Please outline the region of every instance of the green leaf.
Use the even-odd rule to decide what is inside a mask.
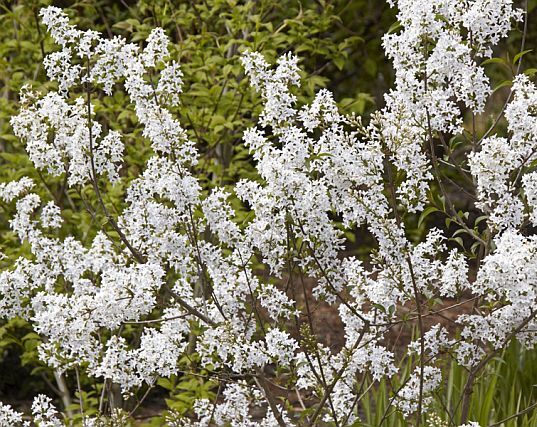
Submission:
[[[500,89],[504,87],[511,86],[512,86],[512,81],[510,80],[504,80],[494,87],[493,92],[494,93]]]
[[[494,58],[490,58],[483,61],[480,65],[484,65],[496,63],[503,65],[507,65],[507,61],[505,59],[496,57],[492,57]]]
[[[466,230],[467,229],[461,228],[454,232],[453,237],[457,236],[457,235],[466,233],[467,234],[471,234]]]
[[[477,249],[479,248],[480,244],[480,242],[476,242],[474,243],[473,243],[470,249],[472,254],[477,254]]]
[[[395,22],[395,23],[391,25],[387,32],[387,34],[391,34],[391,33],[395,32],[402,27],[401,23],[398,21]]]
[[[174,387],[173,386],[172,382],[167,378],[162,377],[157,380],[157,384],[167,390],[173,390]]]
[[[512,62],[514,66],[522,57],[528,53],[532,52],[534,50],[532,49],[529,49],[522,51],[515,55]]]
[[[116,28],[130,32],[131,32],[137,27],[141,24],[140,23],[139,21],[135,19],[127,19],[127,20],[114,24],[113,27]]]
[[[488,219],[488,216],[486,215],[482,215],[484,216],[480,216],[476,219],[474,224],[477,225],[481,222]]]
[[[464,249],[464,242],[462,238],[460,237],[452,237],[447,240],[454,241],[457,243]]]
[[[432,213],[437,212],[440,210],[433,206],[429,206],[431,207],[426,208],[421,214],[418,221],[418,228],[420,228],[424,220]]]
[[[344,67],[346,62],[345,58],[343,56],[339,56],[333,59],[334,64],[340,71],[343,70]]]

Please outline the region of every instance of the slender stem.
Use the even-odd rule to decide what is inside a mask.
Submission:
[[[91,112],[91,70],[89,57],[87,57],[87,65],[86,69],[87,73],[86,77],[87,113],[89,144],[89,152],[91,172],[91,179],[94,190],[98,200],[108,221],[118,234],[121,240],[127,247],[138,262],[145,263],[146,261],[145,257],[138,252],[130,243],[122,231],[117,224],[115,220],[109,212],[105,204],[100,191],[98,183],[94,157],[94,146],[92,125]]]
[[[145,400],[149,394],[153,387],[151,384],[147,389],[142,397],[137,403],[133,409],[129,412],[128,417],[130,418],[141,405]]]
[[[323,397],[316,410],[311,420],[311,424],[314,425],[315,421],[319,416],[324,405],[331,394],[334,388],[343,375],[349,364],[352,359],[352,354],[363,338],[365,334],[366,330],[363,328],[352,347],[349,351],[349,356],[346,361],[336,374],[334,379],[325,391]],[[337,420],[334,418],[337,426]]]
[[[276,402],[262,371],[262,369],[258,369],[257,375],[254,376],[254,380],[266,398],[279,426],[282,427],[286,427],[286,424],[280,411],[279,410]]]
[[[73,418],[73,412],[71,408],[72,403],[71,396],[64,377],[58,370],[54,370],[54,376],[60,392],[60,396],[66,413],[69,418]]]
[[[531,411],[536,408],[537,408],[537,402],[534,403],[528,407],[516,413],[511,415],[496,423],[492,424],[491,424],[487,427],[498,427],[503,426],[506,422],[516,418],[525,414]]]
[[[473,386],[478,374],[495,356],[500,350],[504,348],[507,343],[528,325],[529,322],[534,319],[537,314],[537,311],[533,312],[516,328],[505,338],[503,345],[493,350],[473,368],[471,370],[463,390],[463,394],[457,405],[458,408],[462,400],[461,420],[461,424],[466,423],[468,418],[470,406],[470,400],[473,390]]]
[[[417,284],[414,272],[412,261],[409,253],[407,253],[405,257],[406,261],[411,277],[412,287],[416,304],[418,325],[420,336],[420,375],[419,390],[417,414],[416,427],[420,426],[421,422],[423,403],[424,373],[425,361],[424,363],[425,343],[425,333],[422,316],[421,297]],[[401,225],[402,221],[397,209],[397,202],[395,192],[395,183],[391,169],[391,165],[387,162],[386,167],[388,175],[391,199],[392,209],[396,218],[397,223]]]
[[[507,106],[511,100],[513,93],[511,90],[502,108],[493,123],[485,133],[480,139],[477,145],[480,145],[482,141],[488,137],[496,127],[503,115]],[[528,2],[529,1],[525,0],[524,13],[525,16],[524,21],[523,33],[520,48],[520,52],[524,51],[528,29]],[[523,58],[521,56],[517,67],[516,74],[520,73]]]
[[[84,416],[84,401],[83,397],[82,390],[78,368],[79,367],[75,366],[75,372],[79,397],[79,401],[80,411],[83,418]]]

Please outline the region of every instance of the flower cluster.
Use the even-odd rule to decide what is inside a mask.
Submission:
[[[430,143],[434,133],[458,133],[462,128],[462,117],[459,105],[463,104],[475,113],[482,113],[491,89],[483,68],[478,64],[479,60],[492,54],[491,47],[507,34],[513,20],[521,19],[521,11],[512,7],[512,0],[493,1],[463,1],[439,0],[427,1],[402,0],[397,2],[399,11],[397,16],[402,28],[400,32],[386,35],[383,41],[387,55],[393,61],[396,74],[395,87],[385,96],[387,107],[381,112],[380,136],[392,154],[394,165],[407,174],[406,179],[398,190],[402,203],[407,205],[410,211],[421,209],[431,177],[428,161],[421,147]]]
[[[39,395],[34,398],[33,403],[31,408],[32,412],[32,417],[35,424],[40,427],[60,427],[64,425],[62,421],[60,420],[58,412],[52,403],[52,399],[44,395]],[[5,405],[0,403],[0,426],[19,427],[30,427],[30,421],[23,421],[23,414],[13,410],[10,405]]]

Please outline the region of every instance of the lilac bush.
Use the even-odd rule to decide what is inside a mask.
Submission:
[[[33,167],[52,176],[65,176],[68,187],[91,186],[96,204],[86,201],[89,213],[102,212],[113,232],[100,231],[90,243],[52,232],[63,227],[62,208],[34,193],[29,177],[0,185],[0,198],[6,203],[16,203],[16,214],[9,223],[21,242],[30,244],[32,257],[20,257],[11,268],[0,273],[0,315],[7,319],[19,316],[29,321],[43,341],[39,348],[40,359],[59,373],[79,371],[103,383],[100,410],[116,385],[127,398],[164,377],[180,374],[178,360],[195,351],[201,365],[223,382],[217,399],[198,399],[194,405],[195,418],[177,415],[168,425],[286,426],[299,424],[349,425],[360,422],[359,402],[363,395],[363,378],[380,379],[401,376],[399,358],[414,355],[411,371],[392,392],[392,407],[418,426],[445,378],[441,361],[450,356],[469,371],[458,425],[475,426],[468,418],[469,400],[476,376],[514,338],[530,349],[536,342],[537,241],[527,225],[537,226],[534,162],[537,158],[537,87],[524,73],[516,76],[504,111],[507,133],[492,127],[481,138],[476,137],[475,120],[494,93],[483,64],[524,14],[508,0],[402,0],[389,2],[397,6],[400,29],[383,37],[385,52],[395,68],[395,85],[385,96],[386,105],[365,122],[359,116],[342,114],[329,90],[320,90],[310,104],[299,105],[296,94],[301,81],[297,55],[288,52],[271,65],[257,52],[245,51],[241,58],[247,78],[264,103],[258,124],[242,131],[259,176],[238,181],[231,190],[217,187],[206,193],[195,170],[199,152],[171,108],[180,105],[183,76],[179,64],[169,58],[167,36],[158,27],[150,33],[143,49],[119,37],[108,39],[95,32],[76,29],[58,7],[42,9],[40,16],[60,50],[47,56],[43,66],[58,89],[39,94],[27,86],[21,90],[21,112],[11,120],[15,134],[24,143]],[[128,183],[124,208],[117,214],[106,204],[106,190],[123,179],[124,141],[121,129],[109,129],[98,120],[91,100],[97,90],[111,96],[118,89],[126,92],[153,152],[140,176]],[[448,217],[484,255],[473,278],[469,253],[451,244],[454,232],[432,227],[419,242],[409,236],[406,217],[430,214],[433,187],[441,192]],[[344,347],[335,350],[317,340],[307,295],[302,305],[289,289],[305,290],[304,279],[314,281],[313,297],[336,308],[344,329]],[[475,207],[484,218],[485,233],[456,211],[440,170],[448,164],[475,191]],[[428,327],[423,319],[439,310],[438,298],[475,302],[473,310],[457,316],[458,336],[439,324]],[[418,333],[401,357],[385,340],[395,326],[405,321],[401,307],[410,305]],[[346,253],[345,230],[366,229],[376,243],[366,262]],[[281,389],[311,396],[313,407],[301,422],[274,390],[275,375]],[[37,396],[32,410],[35,424],[42,426],[63,425],[47,397]],[[458,134],[469,147],[461,156],[438,156],[437,147]],[[30,425],[7,405],[1,405],[0,425]],[[248,221],[238,221],[234,196],[251,212]],[[82,416],[85,426],[105,425],[100,416]],[[134,324],[139,332],[135,341],[125,329]],[[263,415],[253,415],[252,407],[264,408]]]

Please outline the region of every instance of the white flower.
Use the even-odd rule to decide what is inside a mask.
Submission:
[[[407,416],[418,410],[418,403],[420,396],[420,387],[423,391],[422,400],[423,407],[427,407],[432,401],[431,393],[441,384],[442,378],[440,369],[432,366],[425,366],[423,372],[423,378],[420,380],[420,367],[416,367],[410,378],[399,392],[397,396],[396,403],[397,407]]]
[[[58,413],[56,409],[52,404],[52,399],[44,395],[39,395],[34,398],[32,406],[32,413],[35,423],[40,427],[61,427],[64,425],[58,417]]]
[[[31,423],[27,422],[23,422],[23,414],[16,411],[9,405],[0,402],[0,427],[16,427],[20,426],[29,427]]]
[[[43,208],[41,212],[41,223],[43,227],[48,228],[48,227],[52,228],[56,228],[60,227],[62,223],[61,212],[60,208],[52,202],[48,202]]]
[[[17,198],[23,193],[33,188],[34,184],[32,180],[28,177],[24,177],[17,181],[11,181],[7,183],[0,183],[0,199],[8,203]]]

